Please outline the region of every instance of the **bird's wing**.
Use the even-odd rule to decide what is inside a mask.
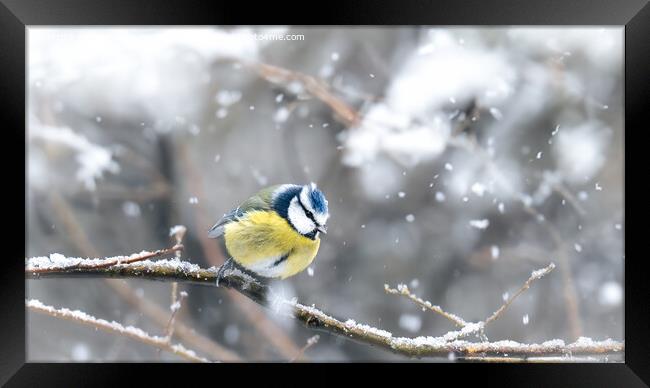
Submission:
[[[271,209],[272,195],[278,185],[263,189],[242,203],[241,205],[225,214],[208,232],[208,238],[216,238],[220,236],[224,233],[226,225],[231,222],[235,222],[243,215],[247,212],[255,210],[267,210]]]

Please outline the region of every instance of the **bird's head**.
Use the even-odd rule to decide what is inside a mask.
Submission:
[[[323,193],[317,188],[315,183],[311,183],[301,187],[299,191],[297,189],[289,202],[287,213],[287,219],[296,230],[303,235],[314,238],[318,235],[318,232],[327,233],[326,223],[329,217],[328,203]]]

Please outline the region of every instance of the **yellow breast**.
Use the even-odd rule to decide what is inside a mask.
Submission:
[[[283,279],[294,275],[304,270],[314,259],[319,249],[320,238],[313,240],[302,235],[290,226],[288,222],[274,211],[251,211],[237,222],[233,222],[226,225],[224,235],[226,247],[230,256],[239,264],[245,268],[266,277],[279,277]]]

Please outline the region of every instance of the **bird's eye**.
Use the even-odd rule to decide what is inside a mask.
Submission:
[[[309,210],[305,208],[304,210],[306,215],[307,215],[307,217],[311,219],[311,220],[315,222],[315,219],[313,213]]]

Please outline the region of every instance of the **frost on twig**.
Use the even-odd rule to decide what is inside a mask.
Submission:
[[[151,335],[139,328],[131,326],[125,326],[115,321],[109,322],[103,319],[99,319],[84,312],[77,310],[70,310],[66,308],[57,309],[51,306],[45,305],[39,301],[34,299],[30,300],[26,300],[26,307],[33,311],[46,314],[53,317],[65,319],[97,328],[115,334],[122,335],[141,342],[175,354],[182,357],[195,362],[211,362],[202,357],[196,355],[194,351],[187,349],[182,344],[173,344],[166,338]]]
[[[402,295],[413,301],[424,309],[427,308],[443,316],[462,328],[460,331],[449,332],[442,337],[448,341],[452,341],[473,334],[478,333],[483,340],[487,342],[487,338],[484,334],[485,325],[497,319],[523,291],[529,288],[533,281],[540,279],[555,268],[555,264],[551,263],[546,267],[532,272],[529,278],[519,290],[514,294],[497,310],[489,317],[483,321],[473,323],[469,323],[456,315],[446,312],[439,306],[433,305],[428,301],[422,299],[411,293],[406,284],[399,284],[396,289],[392,289],[386,283],[384,286],[386,293],[398,295]]]
[[[419,305],[424,309],[429,309],[441,315],[449,320],[458,326],[463,327],[468,323],[461,318],[453,314],[444,311],[440,306],[434,305],[429,302],[422,299],[411,293],[408,287],[404,284],[398,284],[397,289],[393,289],[388,286],[388,284],[384,284],[384,289],[386,293],[398,295],[403,295],[407,297],[414,302]]]
[[[497,319],[510,305],[522,292],[529,288],[533,281],[538,280],[550,272],[555,268],[555,263],[551,263],[546,267],[532,272],[531,275],[518,291],[514,294],[496,311],[489,317],[484,321],[486,325],[487,324]]]
[[[584,337],[573,343],[566,344],[563,340],[557,339],[544,342],[540,344],[526,344],[508,340],[492,342],[470,342],[459,338],[478,331],[483,326],[479,323],[468,323],[460,330],[437,337],[427,336],[412,338],[394,336],[391,332],[356,322],[351,319],[338,319],[320,310],[314,306],[306,306],[294,300],[282,302],[286,308],[278,309],[278,313],[290,316],[305,324],[309,328],[345,337],[367,345],[371,345],[409,357],[446,357],[451,353],[458,357],[547,357],[583,356],[604,354],[608,355],[623,353],[625,343],[609,339],[599,342]],[[26,269],[26,278],[33,279],[56,277],[100,277],[143,278],[152,280],[173,281],[216,287],[217,268],[205,269],[185,261],[164,259],[156,261],[147,260],[101,268],[79,267],[69,270],[62,268],[57,271],[36,274]],[[223,285],[236,291],[263,306],[270,307],[268,286],[258,282],[252,282],[239,271],[225,271]],[[542,270],[533,272],[520,291],[511,297],[510,302],[534,281],[552,270],[552,265]],[[496,319],[504,308],[492,315]],[[26,266],[30,266],[30,258]]]
[[[67,271],[77,269],[98,269],[138,262],[180,251],[184,248],[181,244],[177,244],[170,248],[158,250],[153,252],[145,251],[127,256],[117,256],[108,258],[100,259],[69,258],[57,253],[50,254],[49,257],[38,257],[30,258],[26,264],[26,270],[37,274],[51,272]]]

